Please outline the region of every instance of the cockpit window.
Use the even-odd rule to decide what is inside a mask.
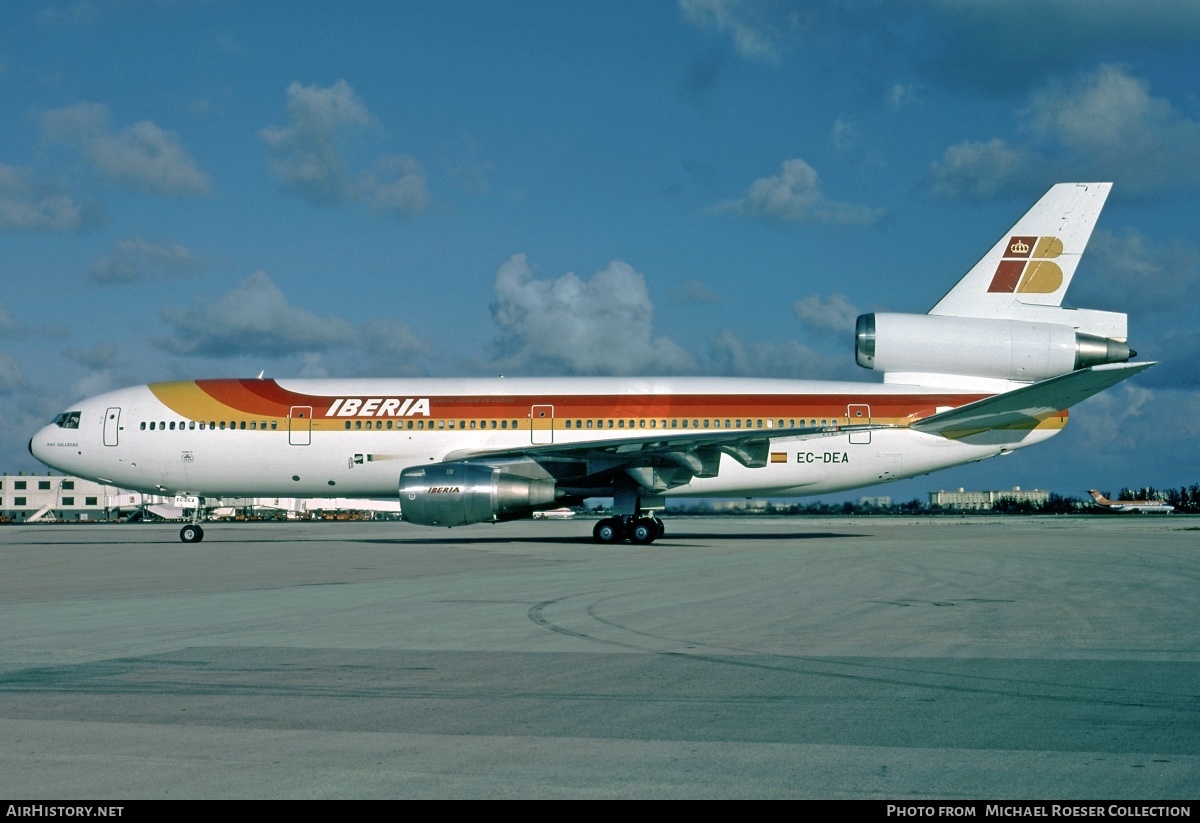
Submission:
[[[70,411],[61,414],[52,422],[61,428],[70,429],[79,429],[80,411]]]

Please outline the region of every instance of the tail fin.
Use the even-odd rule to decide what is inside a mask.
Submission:
[[[932,315],[1020,320],[1068,325],[1080,332],[1122,341],[1128,339],[1125,314],[1088,310],[1062,309],[1062,302],[1111,188],[1112,183],[1062,183],[1052,187],[928,313]]]
[[[1091,497],[1099,504],[1103,506],[1111,505],[1112,502],[1106,498],[1097,490],[1088,490]]]
[[[1053,186],[926,315],[875,313],[859,316],[856,328],[856,359],[860,366],[884,372],[884,382],[1001,391],[1106,364],[1124,363],[1137,354],[1128,347],[1127,316],[1122,313],[1061,307],[1062,301],[1111,187],[1111,183],[1066,183]],[[1127,377],[1141,368],[1112,371]]]

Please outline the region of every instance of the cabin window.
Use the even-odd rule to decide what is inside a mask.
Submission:
[[[763,426],[763,420],[761,419],[757,419],[757,428],[762,428]]]
[[[710,427],[709,423],[711,422],[707,419],[706,418],[703,422],[703,427],[706,428],[706,429]]]
[[[142,430],[146,430],[147,426],[146,422],[143,420],[140,424],[140,429]]]
[[[639,428],[643,428],[643,430],[646,426],[646,422],[645,419],[639,419],[638,424],[639,422]]]

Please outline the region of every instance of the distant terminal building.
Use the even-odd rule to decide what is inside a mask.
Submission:
[[[960,487],[957,491],[936,491],[928,493],[930,505],[943,508],[975,510],[991,510],[1001,501],[1031,504],[1037,506],[1046,504],[1049,499],[1049,491],[1039,489],[1025,490],[1015,486],[1012,490],[986,491],[967,491]]]
[[[0,476],[0,522],[22,523],[35,522],[72,522],[124,520],[134,515],[148,514],[167,520],[188,518],[196,504],[195,499],[136,492],[72,476],[19,474]],[[362,517],[399,516],[399,500],[368,500],[337,498],[304,499],[300,498],[205,498],[205,514],[210,519],[235,517],[239,511],[293,518],[356,519]]]
[[[48,519],[71,521],[103,520],[123,509],[128,510],[152,502],[159,502],[157,498],[74,477],[47,475],[24,474],[10,475],[0,475],[0,518],[13,522],[24,522]]]

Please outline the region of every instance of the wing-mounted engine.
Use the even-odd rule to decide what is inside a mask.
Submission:
[[[464,462],[450,462],[406,469],[401,472],[399,484],[402,519],[413,523],[449,527],[530,517],[533,511],[558,505],[555,480],[520,476],[488,464]]]
[[[886,313],[873,313],[859,316],[856,327],[856,360],[861,367],[891,373],[964,376],[1030,383],[1069,373],[1088,366],[1126,362],[1135,354],[1123,339],[1087,333],[1072,325],[1031,320]],[[1071,310],[1051,309],[1057,316],[1068,315]],[[1103,313],[1087,312],[1084,317]]]

